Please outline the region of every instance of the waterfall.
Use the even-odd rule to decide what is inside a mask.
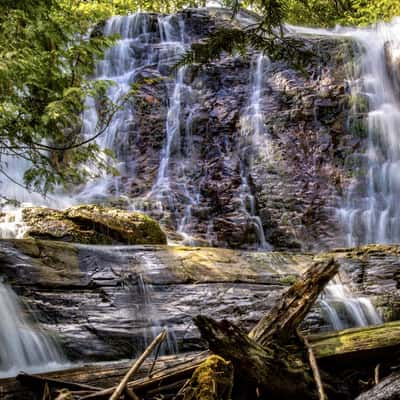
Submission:
[[[166,135],[161,153],[157,177],[148,196],[146,197],[156,199],[161,206],[176,214],[176,231],[182,237],[185,244],[194,244],[190,232],[190,227],[192,216],[192,207],[199,203],[199,193],[189,186],[186,171],[190,166],[189,157],[192,151],[191,132],[191,113],[184,124],[183,105],[192,95],[192,88],[185,83],[186,66],[179,66],[176,71],[174,81],[168,92],[168,107],[165,130]],[[158,21],[161,39],[161,46],[159,68],[164,64],[172,66],[177,62],[187,49],[187,45],[185,37],[185,25],[181,16],[171,15],[160,17]],[[171,187],[171,176],[173,172],[174,187]],[[184,141],[186,145],[185,154],[183,148]],[[173,156],[174,161],[172,166],[171,160]]]
[[[352,155],[360,165],[358,176],[354,178],[337,213],[340,222],[344,229],[347,245],[352,246],[371,243],[400,243],[400,208],[396,200],[400,197],[400,136],[398,132],[400,121],[399,86],[390,78],[390,73],[395,74],[387,64],[385,58],[387,49],[392,48],[397,57],[399,52],[400,20],[396,19],[391,23],[381,23],[369,28],[348,28],[338,27],[333,30],[317,29],[288,26],[288,30],[296,33],[329,36],[340,36],[352,38],[360,48],[361,66],[361,75],[357,77],[349,77],[352,98],[365,99],[369,110],[365,121],[367,133],[365,154]],[[353,326],[363,326],[382,323],[382,319],[369,299],[355,296],[347,285],[343,285],[338,277],[333,282],[329,283],[321,299],[321,305],[330,323],[335,330]],[[355,105],[353,112],[360,112]]]
[[[270,63],[269,58],[262,54],[258,54],[255,65],[251,70],[251,80],[252,80],[250,101],[245,111],[240,120],[241,124],[240,140],[239,145],[240,169],[241,184],[240,189],[240,196],[242,208],[254,227],[257,235],[259,250],[271,250],[271,246],[266,240],[263,225],[261,219],[257,213],[255,199],[249,182],[250,174],[249,172],[256,149],[257,140],[265,133],[264,124],[264,117],[262,112],[261,103],[263,92],[263,78],[265,71],[265,67]]]
[[[360,176],[356,177],[349,190],[343,206],[338,212],[346,230],[347,241],[350,246],[369,243],[400,243],[400,208],[398,202],[400,195],[400,136],[398,131],[400,124],[400,110],[398,85],[390,78],[390,68],[385,61],[385,50],[398,52],[400,29],[400,21],[397,20],[390,24],[380,24],[371,29],[353,30],[349,33],[358,41],[364,50],[362,55],[361,76],[354,86],[353,94],[365,98],[368,104],[369,110],[366,120],[367,144],[365,153],[362,157]]]
[[[104,131],[96,140],[100,148],[113,150],[116,156],[116,162],[115,166],[120,173],[134,178],[135,172],[135,162],[127,159],[129,142],[128,137],[129,123],[134,117],[134,111],[130,104],[121,104],[123,97],[127,95],[136,81],[138,72],[146,66],[151,63],[153,54],[149,45],[150,34],[149,29],[149,18],[147,14],[140,13],[127,16],[116,16],[107,20],[103,32],[105,36],[119,35],[120,38],[114,46],[106,51],[104,59],[99,62],[93,79],[112,81],[107,93],[108,100],[113,104],[121,105]],[[107,175],[89,182],[77,196],[78,202],[88,202],[98,199],[104,199],[112,192],[116,195],[125,193],[119,177]],[[87,97],[82,119],[83,124],[82,135],[87,139],[94,137],[101,127],[101,110],[93,97]],[[88,167],[94,177],[99,172]]]
[[[348,286],[343,285],[338,275],[328,284],[320,299],[320,304],[325,317],[334,330],[339,330],[351,327],[374,325],[379,324],[383,322],[377,311],[368,298],[364,297],[359,297],[352,293]]]
[[[0,281],[0,318],[1,322],[0,327],[0,377],[11,376],[16,375],[19,371],[32,372],[41,372],[55,369],[59,369],[66,366],[66,361],[61,352],[54,341],[37,327],[29,323],[24,317],[24,313],[17,296],[10,287]]]
[[[400,136],[397,131],[400,124],[400,113],[398,72],[392,69],[387,60],[392,52],[394,62],[398,63],[400,27],[400,19],[396,18],[390,23],[380,23],[368,28],[348,28],[338,27],[334,30],[314,29],[289,26],[289,30],[302,34],[313,34],[329,36],[340,36],[352,38],[360,48],[360,76],[348,78],[352,91],[352,98],[365,103],[363,108],[368,107],[368,113],[365,119],[366,137],[366,148],[364,154],[353,154],[354,165],[359,165],[357,174],[354,178],[338,211],[338,217],[344,229],[347,245],[352,246],[371,243],[400,243],[400,208],[397,201],[400,196]],[[361,112],[355,104],[353,113]]]

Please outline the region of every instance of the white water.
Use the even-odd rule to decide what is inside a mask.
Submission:
[[[11,288],[0,281],[0,377],[13,376],[21,371],[28,372],[41,372],[64,368],[67,366],[66,360],[53,339],[40,330],[39,325],[29,323],[24,317],[24,312],[19,302],[17,295],[13,292]]]
[[[398,202],[400,195],[400,118],[399,87],[390,79],[389,70],[386,64],[384,48],[386,42],[392,42],[395,56],[399,62],[400,28],[400,18],[390,23],[382,23],[370,28],[360,29],[339,27],[332,31],[289,27],[299,33],[343,36],[353,38],[360,47],[361,61],[359,77],[349,76],[349,82],[353,96],[359,96],[366,99],[369,111],[366,118],[367,142],[365,154],[357,155],[361,163],[359,173],[354,179],[338,212],[338,216],[345,233],[345,240],[349,246],[371,243],[400,243],[400,208]],[[327,286],[321,301],[321,305],[332,327],[336,330],[354,326],[364,326],[382,323],[382,319],[368,298],[354,296],[349,288],[341,283],[341,279],[337,278]],[[359,111],[355,106],[354,113]]]
[[[192,207],[198,204],[200,195],[196,188],[189,187],[186,171],[190,169],[190,158],[192,150],[191,131],[191,114],[184,123],[183,108],[192,96],[192,88],[185,83],[186,66],[181,66],[176,70],[174,82],[168,91],[168,108],[165,131],[166,135],[161,153],[157,177],[147,197],[154,199],[169,210],[176,213],[177,218],[176,225],[176,231],[182,237],[185,244],[192,244],[193,240],[191,235]],[[160,64],[174,65],[188,48],[185,32],[185,26],[182,18],[173,15],[161,17],[158,20],[161,38]],[[170,187],[173,179],[174,187]],[[174,175],[172,179],[171,174],[173,169]],[[174,164],[170,165],[173,157]]]
[[[134,111],[129,103],[123,103],[124,96],[128,94],[136,80],[138,72],[151,62],[153,54],[148,42],[150,35],[148,31],[149,17],[145,14],[138,13],[128,16],[116,16],[109,19],[103,29],[106,36],[117,35],[121,37],[114,46],[107,51],[103,60],[98,63],[94,79],[112,81],[113,83],[108,90],[107,97],[112,104],[123,104],[114,115],[110,123],[96,141],[101,149],[110,149],[114,151],[116,158],[115,167],[121,174],[133,177],[135,172],[135,162],[127,162],[126,157],[128,142],[128,131],[129,123],[134,117]],[[77,196],[77,202],[88,202],[98,199],[106,199],[112,191],[116,196],[124,193],[120,178],[110,175],[90,181]],[[95,100],[89,97],[86,101],[86,107],[83,114],[83,125],[82,134],[87,139],[95,136],[98,131],[102,129],[100,116]],[[100,171],[92,170],[87,166],[94,178]]]
[[[343,226],[346,241],[349,246],[371,243],[400,243],[400,208],[398,202],[400,195],[400,136],[399,132],[400,118],[399,87],[391,81],[385,61],[384,47],[386,42],[391,41],[395,56],[399,61],[400,41],[400,19],[396,19],[391,23],[380,23],[373,27],[360,29],[339,27],[331,31],[320,29],[289,27],[289,29],[299,33],[351,37],[360,46],[361,54],[360,77],[349,76],[349,83],[352,89],[352,96],[357,95],[363,97],[367,100],[369,111],[366,118],[367,142],[365,153],[357,156],[360,164],[358,173],[355,177],[338,212],[338,216]],[[354,112],[358,111],[356,106]]]
[[[352,293],[348,286],[343,285],[340,279],[340,274],[329,283],[320,299],[320,304],[326,318],[334,330],[339,330],[351,327],[374,325],[383,323],[382,319],[369,299],[365,297],[360,297]]]
[[[142,274],[139,274],[138,285],[139,292],[142,299],[143,308],[140,311],[145,318],[147,323],[151,327],[150,331],[145,328],[143,333],[144,341],[144,346],[147,347],[155,337],[165,329],[167,330],[167,336],[165,341],[161,345],[159,351],[159,355],[172,354],[178,354],[178,346],[173,328],[162,325],[160,321],[161,317],[158,312],[154,299],[153,289],[151,285],[145,282]],[[147,255],[143,253],[142,260],[142,266],[151,273],[151,270],[156,270],[157,266],[151,258]],[[144,349],[140,349],[137,355],[140,355]]]
[[[251,70],[251,77],[252,83],[250,88],[251,94],[248,106],[245,111],[240,120],[241,126],[239,151],[241,184],[240,189],[240,196],[243,209],[252,223],[257,234],[258,244],[260,250],[271,250],[271,245],[266,241],[263,225],[261,219],[257,213],[255,199],[249,183],[249,170],[252,164],[252,160],[256,151],[256,145],[259,139],[265,134],[264,121],[264,117],[261,103],[263,95],[263,86],[264,76],[267,67],[270,61],[264,54],[258,54],[254,67]]]

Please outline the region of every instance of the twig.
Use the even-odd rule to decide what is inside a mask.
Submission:
[[[326,400],[327,398],[325,394],[320,374],[315,355],[311,346],[308,340],[305,336],[300,336],[304,343],[308,351],[309,361],[311,369],[313,373],[314,378],[318,390],[319,400]]]
[[[132,400],[140,400],[140,399],[127,385],[125,389],[125,394]]]
[[[152,364],[150,369],[148,373],[148,376],[150,376],[153,371],[154,367],[159,356],[160,349],[162,344],[162,342],[159,342],[157,347],[155,356]]]
[[[118,400],[124,391],[127,384],[134,373],[138,370],[145,360],[152,352],[157,345],[161,342],[165,340],[167,334],[166,329],[159,334],[147,348],[144,352],[134,363],[130,369],[123,378],[117,387],[112,395],[111,394],[110,400]]]
[[[380,378],[380,364],[377,364],[374,370],[374,379],[375,385],[379,384]]]

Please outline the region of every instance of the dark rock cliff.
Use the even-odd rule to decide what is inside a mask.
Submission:
[[[179,239],[179,235],[174,235],[190,205],[190,218],[186,218],[186,228],[197,244],[206,243],[210,245],[245,249],[257,247],[257,235],[247,211],[243,209],[241,163],[247,166],[247,181],[254,199],[255,213],[260,217],[267,240],[277,249],[319,249],[341,244],[335,210],[351,176],[345,158],[359,147],[361,139],[353,135],[349,126],[350,95],[345,81],[354,56],[351,40],[325,37],[304,37],[304,47],[312,53],[301,61],[303,66],[300,70],[282,61],[272,62],[265,67],[262,78],[261,109],[264,120],[263,134],[243,149],[242,120],[251,96],[252,70],[257,53],[249,49],[247,57],[225,56],[206,66],[191,65],[185,69],[179,121],[179,134],[173,143],[168,168],[170,191],[168,201],[163,199],[161,208],[158,199],[148,195],[157,177],[162,150],[166,139],[166,122],[174,80],[171,74],[171,65],[157,58],[157,46],[161,38],[155,15],[150,17],[150,42],[155,50],[153,63],[147,64],[137,74],[138,90],[132,103],[132,116],[120,129],[124,132],[117,137],[116,152],[126,165],[118,182],[120,188],[109,188],[113,195],[122,194],[128,198],[127,202],[155,217],[170,231],[170,238]],[[197,42],[219,27],[242,22],[230,21],[228,16],[219,11],[189,10],[177,15],[184,21],[186,42]],[[145,57],[144,49],[134,48],[139,57]]]

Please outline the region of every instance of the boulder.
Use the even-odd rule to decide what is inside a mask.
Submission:
[[[25,238],[31,238],[72,242],[87,244],[166,244],[166,236],[156,221],[141,213],[93,205],[81,205],[61,211],[48,208],[24,208],[23,213],[23,221],[28,227],[25,233]]]

